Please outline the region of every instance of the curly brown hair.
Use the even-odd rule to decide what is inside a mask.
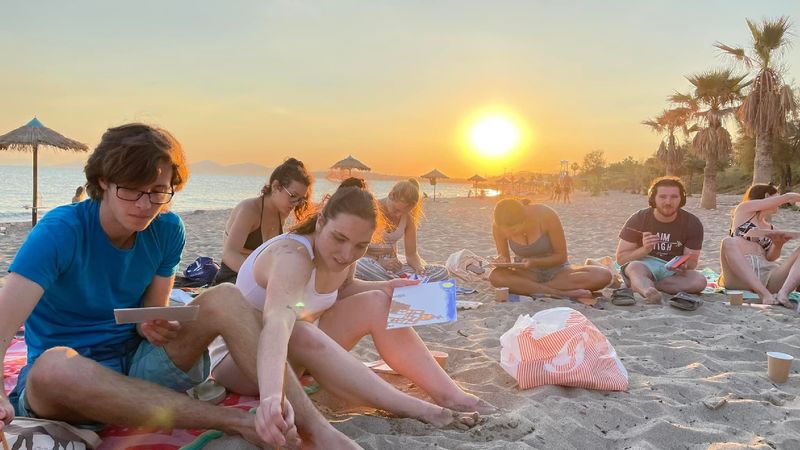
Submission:
[[[86,190],[90,198],[101,202],[103,195],[103,190],[100,184],[100,180],[126,186],[135,187],[144,186],[154,182],[158,176],[158,166],[163,163],[169,163],[172,167],[171,187],[175,191],[180,191],[190,177],[184,153],[181,145],[168,131],[139,123],[131,123],[108,129],[103,135],[100,142],[89,158],[84,169],[87,181]]]

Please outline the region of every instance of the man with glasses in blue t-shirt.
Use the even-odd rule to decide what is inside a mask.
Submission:
[[[60,420],[89,426],[105,423],[134,426],[148,425],[164,428],[212,428],[239,435],[258,445],[299,445],[294,415],[312,441],[347,447],[356,445],[330,425],[308,400],[292,371],[288,371],[283,414],[265,429],[257,430],[253,415],[236,408],[217,407],[188,397],[183,392],[205,380],[209,370],[208,343],[222,335],[242,368],[256,381],[256,349],[262,321],[230,283],[210,290],[193,300],[200,308],[197,320],[181,323],[156,320],[134,325],[115,324],[113,309],[166,306],[186,239],[181,218],[165,210],[175,192],[181,189],[188,177],[183,149],[167,131],[140,124],[131,124],[109,129],[85,165],[89,200],[53,209],[33,229],[10,266],[4,289],[0,289],[0,362],[23,320],[28,351],[28,365],[21,370],[17,386],[8,397],[0,390],[0,432],[16,415]]]

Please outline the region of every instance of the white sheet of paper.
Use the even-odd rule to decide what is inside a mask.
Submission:
[[[190,306],[149,307],[131,308],[115,309],[114,313],[117,324],[139,323],[152,320],[185,321],[190,321],[195,320],[199,311],[199,306],[192,305]]]

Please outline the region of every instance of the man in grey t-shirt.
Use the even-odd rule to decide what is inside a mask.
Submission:
[[[627,221],[619,234],[619,241],[615,256],[627,285],[637,293],[644,297],[648,303],[661,303],[661,292],[672,294],[680,292],[699,293],[706,287],[706,280],[702,273],[696,270],[703,240],[703,225],[696,216],[682,209],[686,201],[685,188],[677,177],[662,177],[655,179],[649,190],[649,208],[643,209],[633,214]],[[681,265],[671,270],[665,266],[672,258],[684,255],[689,258]]]

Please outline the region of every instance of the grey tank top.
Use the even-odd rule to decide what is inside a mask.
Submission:
[[[547,234],[542,234],[535,242],[526,245],[518,243],[512,240],[509,240],[509,246],[516,256],[523,258],[533,258],[547,256],[552,254],[553,250],[551,242]]]

